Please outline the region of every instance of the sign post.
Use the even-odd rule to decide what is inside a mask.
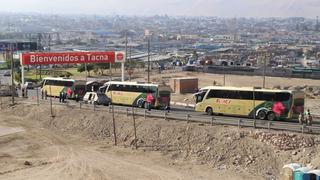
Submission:
[[[120,62],[121,64],[121,80],[123,81],[125,80],[124,73],[125,69],[125,65],[124,62],[125,64],[124,53],[122,52],[116,52],[116,57],[115,62]]]
[[[21,68],[21,88],[20,86],[21,90],[22,90],[24,83],[25,85],[24,78],[24,64],[23,66],[21,59],[22,61],[22,54],[20,54],[20,58]]]

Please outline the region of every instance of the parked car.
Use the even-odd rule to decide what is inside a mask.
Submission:
[[[11,72],[10,71],[6,71],[3,75],[4,76],[11,76]]]
[[[12,96],[12,91],[11,86],[7,85],[0,85],[0,97],[11,96]],[[18,97],[18,94],[17,89],[15,89],[14,94],[15,97]]]
[[[27,89],[34,89],[34,84],[31,82],[25,82],[24,87]]]
[[[83,100],[84,102],[90,104],[103,105],[107,106],[111,103],[111,99],[107,97],[104,93],[96,92],[88,92],[84,95]]]

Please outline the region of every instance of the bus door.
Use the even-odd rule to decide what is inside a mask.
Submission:
[[[228,111],[228,107],[230,108],[230,102],[229,96],[226,90],[210,90],[206,98],[208,103],[207,104],[211,106],[213,108],[213,112],[217,113],[226,114],[230,114],[230,111]]]
[[[298,117],[300,113],[304,113],[304,92],[294,92],[292,96],[292,102],[293,100],[291,111],[290,110],[291,114],[291,118],[295,118],[294,119],[298,118]]]
[[[206,94],[208,90],[202,90],[198,92],[194,94],[193,93],[194,100],[195,98],[195,103],[199,105],[199,107],[200,107],[204,106],[202,104],[204,103],[200,103],[203,101]]]
[[[79,98],[85,97],[84,96],[86,92],[85,89],[85,85],[83,84],[76,84],[75,87],[74,93],[78,95]]]

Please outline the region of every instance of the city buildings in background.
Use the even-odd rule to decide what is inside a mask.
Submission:
[[[185,65],[184,70],[198,70],[218,73],[226,70],[230,73],[244,73],[261,74],[265,66],[267,75],[320,78],[320,28],[318,16],[312,19],[299,17],[285,18],[236,18],[200,17],[142,16],[91,16],[51,15],[2,13],[0,20],[0,49],[3,55],[8,43],[18,44],[25,51],[48,51],[52,52],[82,50],[86,51],[125,50],[127,36],[128,59],[132,62],[147,62],[147,45],[150,41],[152,67],[169,68],[176,65]]]

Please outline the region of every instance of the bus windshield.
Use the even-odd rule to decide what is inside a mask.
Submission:
[[[208,90],[200,90],[198,93],[194,94],[194,95],[196,102],[197,103],[202,102],[203,99]]]

